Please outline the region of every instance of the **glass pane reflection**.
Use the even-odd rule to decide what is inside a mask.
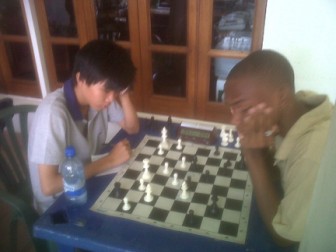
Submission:
[[[212,101],[222,102],[223,100],[223,91],[227,76],[231,70],[240,60],[231,58],[217,57],[218,58],[213,58],[211,62],[210,81],[209,100]]]
[[[95,0],[96,16],[97,23],[98,37],[99,39],[114,40],[112,41],[120,40],[129,41],[129,35],[128,12],[128,1],[122,0]]]
[[[1,1],[0,4],[0,33],[4,34],[15,35],[25,35],[26,33],[24,21],[22,14],[22,12],[19,0],[12,0],[8,1]]]
[[[73,68],[74,59],[76,54],[80,47],[76,46],[72,45],[73,46],[65,45],[53,45],[53,52],[55,63],[57,78],[58,82],[63,82],[71,77],[72,68]]]
[[[252,39],[253,21],[254,17],[255,5],[255,0],[245,0],[239,1],[233,0],[225,1],[219,0],[215,0],[213,8],[213,25],[212,48],[219,49],[227,50],[244,51],[248,51],[251,49]]]
[[[179,54],[173,54],[153,53],[153,60],[152,64],[153,74],[152,73],[153,81],[153,89],[155,94],[170,96],[174,96],[183,97],[186,95],[186,56]]]
[[[8,57],[11,70],[13,77],[15,78],[27,80],[34,80],[36,79],[35,75],[34,64],[30,49],[30,47],[28,43],[13,42],[9,42],[5,43],[7,55]]]
[[[49,32],[51,36],[60,37],[77,37],[77,32],[74,11],[73,4],[72,0],[44,0],[48,22],[49,28]]]
[[[182,45],[186,45],[186,38],[187,4],[187,0],[151,0],[151,20],[152,42],[154,44],[159,44]]]

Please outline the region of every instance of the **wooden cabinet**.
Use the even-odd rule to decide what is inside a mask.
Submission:
[[[133,93],[133,98],[138,111],[217,121],[222,122],[228,122],[230,115],[227,108],[221,101],[226,75],[233,65],[252,51],[261,48],[266,7],[266,0],[129,0],[34,0],[38,15],[38,20],[45,56],[49,81],[53,90],[60,86],[62,81],[69,77],[74,56],[78,48],[90,40],[94,38],[112,40],[129,50],[137,69],[137,75]]]

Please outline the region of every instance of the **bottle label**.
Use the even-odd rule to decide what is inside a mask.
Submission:
[[[74,185],[68,184],[63,180],[64,184],[64,190],[67,196],[74,197],[82,195],[86,190],[85,185],[85,181],[83,181],[79,183]]]

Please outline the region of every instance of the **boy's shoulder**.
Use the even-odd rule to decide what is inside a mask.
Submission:
[[[36,112],[45,114],[50,113],[54,114],[60,112],[64,111],[65,112],[67,111],[66,100],[64,96],[63,90],[64,89],[60,88],[48,94],[40,103]]]

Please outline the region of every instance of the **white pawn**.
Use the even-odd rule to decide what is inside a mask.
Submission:
[[[177,186],[178,184],[178,174],[176,173],[174,173],[173,178],[172,185]]]
[[[234,142],[234,139],[232,129],[230,129],[229,132],[228,139],[229,143],[230,143]]]
[[[149,165],[149,161],[148,159],[144,159],[143,162],[144,174],[143,172],[142,179],[147,180],[151,179],[150,178]]]
[[[140,182],[140,184],[138,188],[140,191],[144,191],[146,188],[144,182],[144,181],[141,177]]]
[[[169,166],[169,163],[167,162],[165,162],[164,167],[163,174],[167,175],[169,172],[169,168],[168,170]]]
[[[181,150],[182,148],[182,142],[181,144],[182,141],[180,137],[177,141],[177,144],[176,149]]]
[[[153,195],[152,197],[151,192],[152,192],[151,187],[149,183],[146,188],[146,194],[144,198],[144,201],[149,202],[151,202],[153,199]]]
[[[184,169],[186,166],[186,159],[184,155],[182,158],[182,159],[180,167]]]
[[[159,144],[158,148],[159,147],[158,155],[163,155],[164,153],[163,149],[162,144]]]
[[[241,147],[240,143],[240,139],[238,136],[236,139],[235,148],[240,148]]]
[[[122,210],[126,211],[130,210],[131,206],[130,205],[128,202],[128,198],[126,196],[123,200],[123,204],[124,202],[122,209]]]
[[[184,180],[181,187],[182,191],[180,195],[180,198],[183,199],[187,199],[189,197],[189,193],[187,191],[188,187],[185,181]]]

